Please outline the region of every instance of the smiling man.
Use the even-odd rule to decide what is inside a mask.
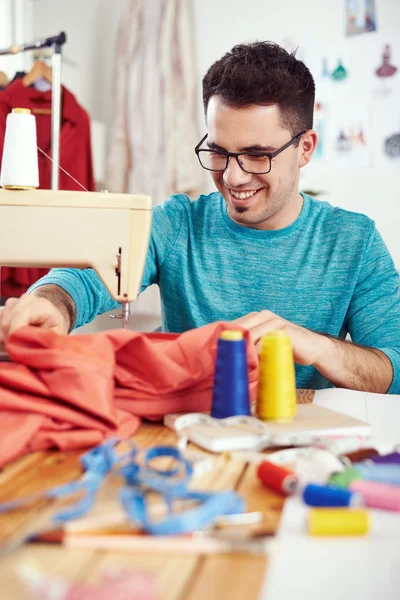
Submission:
[[[317,142],[313,129],[314,81],[306,66],[274,43],[258,43],[236,46],[208,69],[203,81],[203,95],[207,133],[195,148],[201,166],[210,171],[218,191],[191,201],[185,195],[176,195],[154,210],[152,232],[142,289],[155,282],[160,287],[164,330],[180,332],[218,320],[234,321],[249,329],[256,343],[264,333],[274,329],[285,329],[291,337],[296,364],[297,387],[317,389],[333,385],[355,389],[394,393],[400,393],[400,301],[397,271],[373,221],[364,215],[349,212],[311,198],[298,190],[300,169],[310,161]],[[91,320],[98,314],[118,307],[93,270],[56,269],[35,285],[30,294],[9,301],[0,317],[2,338],[27,323],[66,332]],[[344,340],[349,333],[353,342]]]

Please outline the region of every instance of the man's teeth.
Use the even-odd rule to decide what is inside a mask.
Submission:
[[[258,190],[256,190],[249,192],[241,193],[235,192],[232,190],[230,190],[232,195],[236,198],[239,199],[244,199],[252,197]]]

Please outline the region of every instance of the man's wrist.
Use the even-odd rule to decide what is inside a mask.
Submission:
[[[73,328],[76,318],[76,310],[75,305],[70,295],[60,287],[54,284],[47,284],[34,289],[31,293],[39,297],[47,299],[50,302],[59,310],[65,322],[65,333],[69,333]]]
[[[312,365],[316,370],[320,371],[324,370],[328,364],[332,369],[337,359],[337,340],[327,335],[316,333],[316,343],[317,347],[316,358],[313,362]]]

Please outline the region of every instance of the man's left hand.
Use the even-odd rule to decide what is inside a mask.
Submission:
[[[319,362],[331,341],[328,337],[319,334],[295,324],[282,318],[270,311],[264,310],[265,311],[251,313],[233,321],[248,330],[259,351],[260,349],[260,341],[262,336],[273,330],[283,330],[289,335],[292,344],[295,362],[301,365],[313,365]]]

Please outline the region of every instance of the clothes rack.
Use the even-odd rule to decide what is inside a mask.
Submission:
[[[13,45],[7,48],[0,50],[0,56],[12,55],[31,50],[36,50],[40,48],[48,47],[53,49],[52,60],[52,80],[51,135],[52,158],[51,185],[53,190],[58,190],[59,184],[59,173],[60,137],[61,113],[61,53],[62,47],[67,39],[65,32],[61,32],[60,34],[29,43],[18,45]]]

